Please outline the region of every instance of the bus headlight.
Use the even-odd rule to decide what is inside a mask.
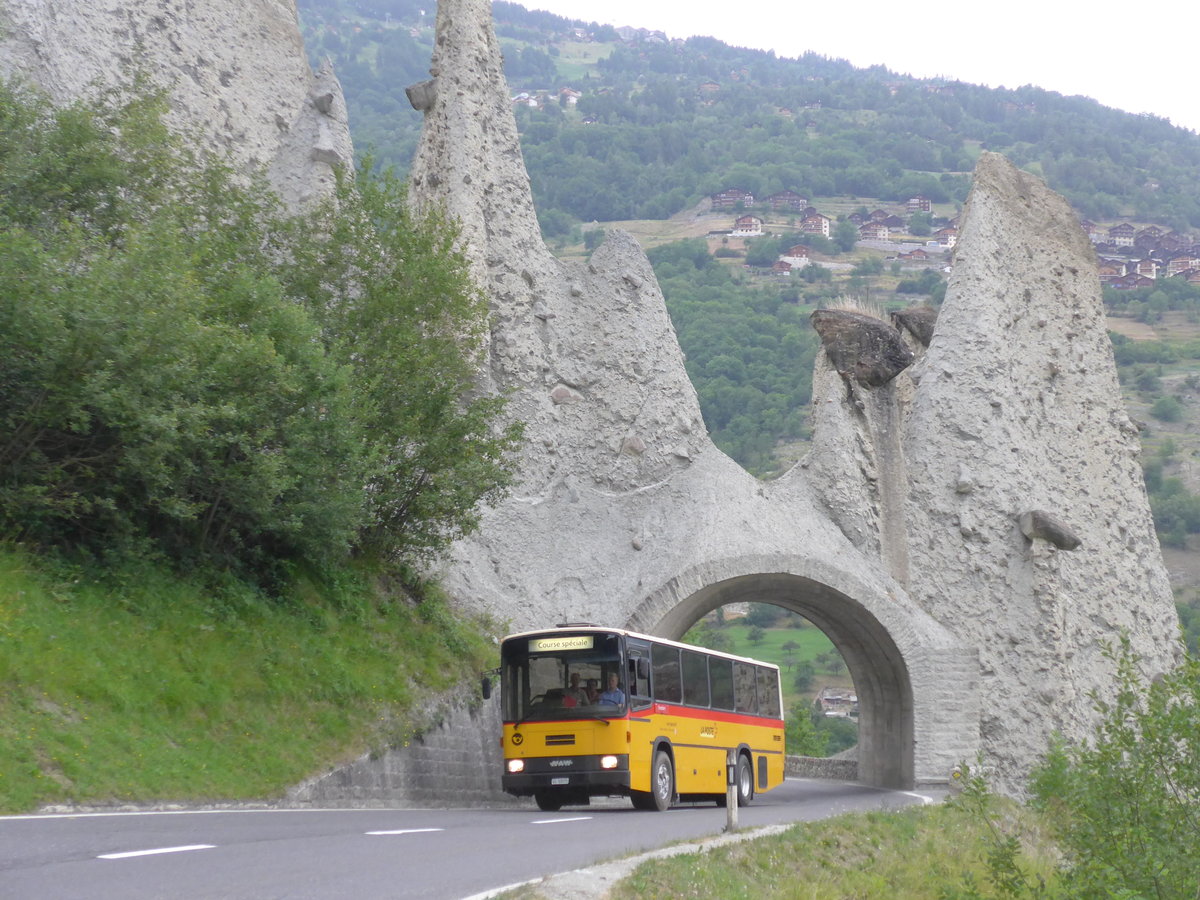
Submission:
[[[511,759],[507,761],[507,769],[510,774],[517,774],[523,772],[525,765],[523,759]]]
[[[606,755],[601,757],[600,762],[601,769],[614,769],[618,767],[619,761],[618,757],[614,755]]]

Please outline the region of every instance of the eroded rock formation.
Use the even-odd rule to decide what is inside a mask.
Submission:
[[[330,67],[313,74],[305,55],[294,0],[250,0],[196,3],[167,0],[0,0],[0,74],[18,75],[39,86],[57,101],[71,101],[106,87],[129,85],[139,72],[170,93],[173,125],[192,134],[205,149],[217,151],[239,164],[265,169],[284,201],[297,207],[327,194],[334,185],[332,166],[352,163],[352,148],[341,88]]]

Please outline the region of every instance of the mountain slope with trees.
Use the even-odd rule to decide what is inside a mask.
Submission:
[[[1200,227],[1200,137],[1156,117],[1119,112],[1082,97],[1068,97],[1038,88],[990,89],[954,81],[914,79],[879,66],[863,69],[810,52],[796,59],[728,45],[708,37],[671,42],[664,35],[573,21],[499,0],[493,9],[511,90],[530,99],[516,105],[525,158],[545,231],[557,235],[577,222],[664,218],[728,186],[763,194],[790,188],[812,198],[845,195],[896,201],[921,193],[942,204],[963,200],[979,148],[995,150],[1042,176],[1084,215],[1098,219],[1126,216],[1179,228]],[[404,101],[403,86],[425,78],[432,37],[430,16],[411,0],[300,0],[306,41],[314,58],[332,58],[348,100],[356,142],[402,169],[407,166],[421,118]]]

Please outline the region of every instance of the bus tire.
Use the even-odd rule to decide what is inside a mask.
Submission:
[[[539,809],[545,811],[557,811],[561,809],[563,805],[563,799],[558,792],[552,791],[539,791],[534,794],[534,798]]]
[[[754,781],[752,765],[747,755],[739,754],[736,770],[736,786],[738,807],[750,806],[754,796]]]
[[[653,765],[651,772],[651,794],[654,809],[661,812],[669,809],[674,799],[675,788],[673,766],[670,755],[665,751],[660,749],[655,753]]]

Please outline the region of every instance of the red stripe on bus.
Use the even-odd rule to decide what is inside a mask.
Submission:
[[[728,711],[708,709],[667,704],[657,702],[648,710],[654,715],[668,715],[696,719],[712,719],[733,724],[750,725],[779,728],[784,727],[784,721],[780,719]]]

